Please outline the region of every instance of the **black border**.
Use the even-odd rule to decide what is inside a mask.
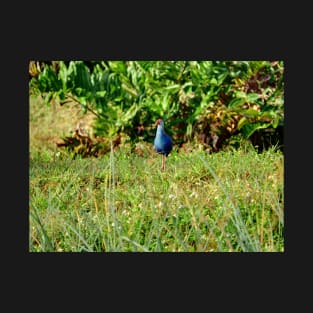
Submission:
[[[206,308],[218,300],[221,307],[227,304],[244,307],[246,299],[254,301],[259,308],[280,308],[284,301],[282,292],[290,285],[289,280],[297,277],[295,267],[299,268],[299,255],[292,258],[292,252],[311,248],[301,243],[305,238],[296,238],[294,225],[303,220],[310,209],[301,195],[294,200],[294,192],[300,188],[298,182],[306,171],[304,165],[307,151],[301,149],[309,144],[301,135],[304,127],[303,115],[307,114],[300,109],[300,105],[310,102],[310,86],[305,87],[304,79],[298,71],[301,62],[307,63],[309,59],[291,57],[290,47],[301,40],[290,35],[279,18],[283,13],[280,8],[271,7],[255,16],[255,10],[249,16],[228,10],[225,16],[225,8],[198,8],[184,11],[174,21],[175,9],[168,12],[163,7],[154,13],[164,13],[151,19],[147,13],[132,15],[117,31],[118,17],[108,20],[111,11],[101,9],[102,15],[94,8],[90,11],[90,20],[73,17],[67,21],[69,10],[60,14],[54,10],[47,16],[47,10],[38,10],[32,23],[28,20],[28,27],[17,36],[16,31],[8,37],[10,43],[26,38],[25,42],[14,50],[7,60],[3,60],[6,64],[5,79],[8,83],[4,92],[8,97],[3,103],[12,119],[4,121],[6,132],[10,134],[4,139],[6,180],[4,184],[4,193],[8,195],[6,206],[1,209],[10,215],[1,221],[9,221],[3,240],[10,242],[5,252],[9,259],[12,283],[25,288],[30,284],[37,296],[47,300],[45,288],[60,292],[53,296],[74,304],[81,303],[76,299],[72,301],[62,294],[72,289],[78,292],[75,297],[83,297],[87,288],[101,302],[105,297],[104,291],[98,289],[107,284],[119,295],[118,288],[128,291],[138,290],[136,301],[142,294],[155,303],[164,303],[165,298],[178,291],[182,292],[179,299],[184,303],[188,296],[194,299],[194,306],[203,301]],[[285,151],[285,253],[216,253],[212,254],[142,253],[125,254],[117,253],[88,254],[66,253],[28,253],[28,62],[33,59],[43,60],[100,59],[198,60],[203,59],[232,60],[283,60],[285,64],[285,129],[284,133]],[[44,27],[42,35],[35,31]],[[193,295],[193,287],[199,293]],[[131,23],[137,20],[136,26]],[[195,15],[191,21],[190,15]],[[10,291],[16,291],[13,286]],[[289,42],[293,38],[295,43]],[[157,288],[159,282],[161,290]],[[88,23],[91,27],[85,28]]]

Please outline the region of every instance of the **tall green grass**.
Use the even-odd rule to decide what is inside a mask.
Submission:
[[[201,151],[186,154],[174,152],[168,157],[166,172],[161,172],[161,157],[155,153],[147,154],[143,157],[135,155],[126,147],[96,159],[79,159],[73,160],[62,154],[38,152],[32,154],[30,161],[30,217],[29,250],[33,252],[51,251],[60,252],[259,252],[263,251],[276,252],[284,252],[283,154],[274,148],[259,154],[250,146],[244,146],[238,150],[232,150],[211,154]]]

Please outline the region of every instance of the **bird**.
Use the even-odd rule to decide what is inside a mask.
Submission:
[[[173,144],[171,137],[167,134],[165,133],[164,126],[164,122],[161,118],[156,121],[157,128],[156,135],[154,141],[154,147],[157,153],[162,154],[162,165],[161,170],[165,172],[165,166],[166,158],[172,150]]]

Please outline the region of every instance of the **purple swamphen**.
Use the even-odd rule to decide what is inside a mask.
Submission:
[[[157,127],[156,135],[154,141],[154,146],[157,153],[162,154],[162,171],[165,171],[165,164],[166,158],[171,151],[173,146],[171,137],[167,134],[165,133],[164,126],[164,122],[162,119],[158,119],[156,123]]]

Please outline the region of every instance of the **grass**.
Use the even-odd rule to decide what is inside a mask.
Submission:
[[[35,142],[39,137],[31,136],[29,172],[30,182],[29,217],[29,251],[34,252],[224,252],[284,252],[283,154],[273,148],[259,154],[250,145],[244,145],[237,150],[230,150],[212,154],[201,151],[186,153],[172,152],[167,160],[166,172],[161,172],[161,156],[152,152],[139,156],[133,153],[126,146],[101,157],[84,159],[71,159],[67,154]],[[40,119],[31,119],[33,134],[40,133],[39,127],[43,128]],[[47,120],[52,111],[39,107],[34,102],[32,108],[47,110],[44,116]]]
[[[30,160],[30,251],[283,251],[284,246],[283,233],[284,220],[283,203],[283,159],[281,153],[270,150],[262,154],[257,154],[253,149],[223,152],[211,155],[199,152],[182,155],[174,152],[167,160],[167,169],[165,173],[160,171],[160,156],[154,154],[148,158],[138,157],[125,149],[97,159],[63,159],[42,161],[40,157]]]

